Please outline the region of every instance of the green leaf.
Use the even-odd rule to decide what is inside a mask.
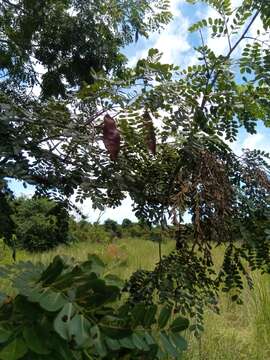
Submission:
[[[124,338],[130,335],[132,332],[131,330],[127,328],[122,326],[112,325],[100,325],[101,330],[108,336],[111,338],[115,339],[119,339]]]
[[[40,306],[44,309],[51,312],[54,312],[62,308],[67,302],[63,295],[60,293],[55,292],[50,290],[44,292],[40,298],[39,301]]]
[[[14,340],[1,350],[0,355],[0,359],[5,360],[14,360],[21,359],[27,352],[27,347],[23,339],[19,338],[14,339]]]
[[[116,339],[112,339],[107,337],[106,336],[105,341],[109,349],[114,351],[119,350],[121,346],[118,340]]]
[[[144,339],[146,340],[147,344],[151,346],[152,345],[156,344],[156,342],[152,336],[150,335],[148,331],[145,331],[144,334]]]
[[[189,320],[185,318],[181,317],[179,317],[175,319],[170,326],[170,330],[173,332],[180,332],[187,329],[189,326]]]
[[[74,316],[70,322],[68,329],[70,339],[74,339],[79,347],[83,345],[90,337],[90,331],[91,325],[89,321],[82,315],[78,314]]]
[[[170,355],[175,358],[176,358],[180,355],[179,354],[173,343],[171,341],[167,334],[163,331],[161,331],[160,336],[161,341],[163,345],[164,350]]]
[[[93,254],[88,256],[88,261],[84,264],[88,265],[86,266],[90,265],[91,270],[98,275],[102,274],[104,270],[105,266],[105,264],[103,262],[97,255]]]
[[[42,274],[40,280],[43,284],[44,285],[50,284],[51,283],[60,275],[64,268],[64,264],[62,259],[60,256],[56,256],[48,267]]]
[[[53,336],[51,340],[50,338],[50,343],[52,350],[53,353],[55,354],[59,354],[59,358],[62,360],[78,360],[78,358],[74,356],[69,346],[68,342],[64,340],[58,336]],[[51,356],[50,358],[47,360],[51,360]]]
[[[136,348],[140,350],[147,351],[149,350],[149,346],[148,345],[144,340],[143,336],[140,335],[142,334],[136,333],[134,332],[132,335],[132,340]]]
[[[45,332],[40,330],[42,329],[35,327],[25,327],[23,330],[23,336],[27,345],[29,349],[35,353],[43,355],[49,354],[51,352],[50,351],[46,345],[45,345],[44,336],[48,335],[43,333]]]
[[[122,347],[129,349],[135,349],[136,347],[134,343],[133,342],[131,337],[127,337],[120,339],[119,342]]]
[[[164,328],[167,324],[167,323],[171,316],[172,310],[172,306],[167,304],[161,309],[160,314],[158,320],[158,325],[160,329]]]
[[[143,323],[144,325],[144,326],[148,327],[155,323],[155,316],[157,312],[157,305],[154,304],[146,308],[146,310]]]
[[[176,346],[179,350],[183,351],[187,350],[188,344],[187,346],[187,341],[180,335],[176,333],[173,333],[171,336],[171,338]]]
[[[142,303],[139,303],[135,305],[132,311],[132,313],[134,320],[134,326],[136,326],[143,323],[146,309],[146,305]]]
[[[103,340],[99,327],[96,325],[95,325],[91,328],[90,332],[91,334],[91,338],[94,339],[93,342],[96,351],[99,355],[102,358],[106,356],[107,355],[107,351],[106,346]]]
[[[72,303],[69,303],[65,305],[61,311],[57,316],[54,321],[54,328],[55,330],[63,339],[68,340],[69,338],[69,326],[71,319],[75,312],[75,311],[74,307]]]
[[[12,333],[13,332],[6,328],[7,327],[3,324],[0,324],[0,344],[3,343],[5,343],[9,338]]]
[[[118,286],[116,287],[122,288],[124,285],[124,281],[120,279],[116,276],[112,274],[107,274],[109,275],[104,276],[104,280],[105,280],[107,285]]]

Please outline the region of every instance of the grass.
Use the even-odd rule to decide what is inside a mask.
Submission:
[[[189,341],[189,349],[186,353],[183,360],[269,360],[270,358],[270,275],[261,275],[255,271],[252,275],[255,285],[254,290],[244,289],[243,297],[244,305],[237,305],[231,302],[228,294],[222,294],[220,303],[221,315],[217,315],[210,311],[205,314],[205,330],[199,342],[189,333],[185,334]],[[158,260],[158,244],[153,242],[139,239],[121,239],[115,244],[101,244],[81,243],[70,246],[61,246],[54,250],[43,254],[31,255],[24,252],[18,252],[17,256],[18,260],[26,260],[30,258],[34,261],[39,261],[47,263],[57,254],[70,256],[82,261],[90,253],[95,253],[102,257],[109,264],[113,272],[123,278],[127,278],[138,268],[151,269]],[[11,255],[8,249],[3,249],[0,253],[0,264],[12,263]],[[174,243],[169,241],[162,246],[162,254],[167,254],[174,248]],[[9,289],[8,284],[0,284],[1,288]],[[217,260],[221,257],[221,253],[216,253]]]

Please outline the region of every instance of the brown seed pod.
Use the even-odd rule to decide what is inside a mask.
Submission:
[[[115,161],[117,158],[118,154],[120,150],[120,141],[121,139],[120,134],[116,126],[115,120],[109,115],[107,113],[104,118],[103,129],[103,141],[106,148],[109,153],[111,160]]]
[[[146,110],[143,115],[144,121],[145,133],[146,133],[145,137],[145,141],[148,149],[153,155],[156,155],[156,140],[155,131],[152,119],[148,111]]]

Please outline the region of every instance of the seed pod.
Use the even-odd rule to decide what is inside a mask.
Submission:
[[[151,116],[150,115],[148,111],[146,110],[144,113],[143,117],[144,119],[144,126],[146,135],[145,136],[145,141],[148,149],[154,156],[156,153],[156,140],[155,131]]]
[[[107,113],[104,118],[103,129],[103,141],[106,148],[109,153],[111,160],[115,161],[117,158],[118,154],[120,150],[120,141],[121,139],[120,134],[116,126],[115,120],[110,116]]]

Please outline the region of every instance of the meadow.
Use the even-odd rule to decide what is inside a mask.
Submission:
[[[189,348],[185,355],[183,360],[270,360],[270,275],[262,275],[256,272],[251,274],[254,281],[254,289],[245,288],[243,295],[244,305],[238,305],[232,302],[227,294],[222,293],[220,305],[221,314],[217,315],[210,311],[206,311],[205,322],[205,331],[199,341],[189,333],[185,333],[189,343]],[[115,243],[109,244],[80,242],[71,246],[60,246],[54,250],[45,253],[33,255],[23,251],[17,252],[17,261],[31,259],[33,261],[47,263],[57,254],[73,257],[78,260],[84,260],[90,252],[98,255],[108,263],[112,272],[124,279],[128,278],[134,271],[140,268],[147,269],[152,269],[158,260],[158,244],[154,242],[140,239],[120,239]],[[12,263],[10,250],[1,246],[0,255],[0,265]],[[162,245],[162,254],[167,254],[174,248],[174,241],[168,241]],[[7,283],[1,283],[0,288],[8,292],[12,291]],[[217,259],[221,256],[222,249],[218,249],[215,255]]]

